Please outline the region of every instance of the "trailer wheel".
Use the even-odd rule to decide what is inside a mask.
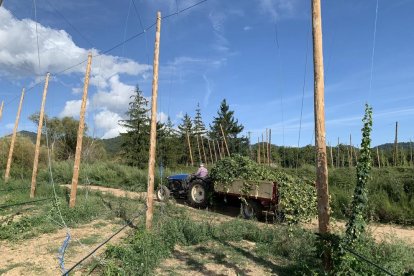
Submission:
[[[246,219],[250,219],[257,218],[258,220],[262,218],[263,216],[263,208],[261,204],[253,200],[243,200],[241,204],[241,212],[242,216]]]
[[[160,185],[157,190],[156,193],[156,198],[161,202],[169,201],[168,200],[170,196],[170,192],[169,189],[165,186],[164,185]]]
[[[188,194],[187,198],[190,205],[197,208],[205,208],[207,205],[207,189],[205,183],[201,180],[198,179],[193,181],[189,184]]]

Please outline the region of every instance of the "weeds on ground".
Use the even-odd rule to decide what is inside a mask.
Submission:
[[[53,188],[49,184],[39,183],[35,199],[50,198],[49,200],[23,205],[0,209],[0,240],[18,240],[38,236],[39,234],[51,232],[63,227],[65,222],[68,227],[74,227],[80,224],[89,223],[96,219],[103,219],[112,220],[116,218],[120,218],[124,220],[131,217],[133,213],[137,210],[137,205],[140,205],[140,201],[126,198],[120,198],[95,192],[79,189],[77,195],[76,207],[70,209],[68,205],[69,191],[56,185],[57,201],[54,200]],[[12,189],[11,187],[9,191],[3,191],[0,197],[1,204],[10,204],[30,201],[29,194],[29,189]],[[17,183],[8,183],[12,188],[25,187],[25,184]],[[0,185],[2,188],[6,185]]]
[[[98,272],[107,275],[151,275],[163,260],[171,256],[176,245],[186,246],[203,245],[207,246],[213,242],[230,249],[255,262],[271,269],[272,273],[280,275],[297,275],[324,274],[321,266],[319,252],[315,246],[317,237],[312,232],[296,227],[292,228],[282,225],[259,225],[254,222],[236,219],[219,224],[213,223],[193,221],[185,212],[169,205],[161,216],[159,208],[155,213],[153,230],[150,232],[146,231],[143,220],[138,224],[136,232],[122,244],[109,246],[106,252],[106,264],[97,266]],[[360,253],[383,265],[396,273],[403,273],[414,269],[414,259],[413,248],[395,240],[385,240],[377,244],[372,238],[368,238],[364,251]],[[254,242],[254,249],[247,250],[233,244],[245,241]],[[361,273],[378,274],[371,266],[360,270]],[[226,260],[217,260],[218,264]],[[275,266],[275,260],[279,264]]]

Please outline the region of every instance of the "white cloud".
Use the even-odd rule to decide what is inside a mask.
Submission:
[[[245,31],[249,31],[252,30],[252,27],[250,26],[246,26],[242,29]]]
[[[80,94],[82,92],[82,88],[78,87],[74,87],[76,88],[72,88],[72,94]]]
[[[80,114],[80,112],[82,100],[70,100],[65,103],[65,106],[63,110],[59,115],[59,117],[71,117],[78,118]],[[87,110],[89,106],[89,101],[87,101],[86,108]]]
[[[125,133],[126,132],[126,128],[120,125],[119,126],[119,121],[123,119],[120,115],[114,112],[108,111],[110,110],[104,110],[97,113],[94,117],[94,121],[95,127],[104,131],[104,135],[102,137],[103,139],[107,139],[112,138],[117,136],[121,133]]]
[[[39,48],[41,66],[39,70],[36,37],[36,24],[33,20],[27,19],[20,20],[14,17],[9,11],[4,8],[0,8],[0,75],[10,78],[20,78],[29,77],[35,75],[42,75],[46,72],[59,72],[85,60],[89,51],[95,56],[99,54],[98,50],[94,49],[86,49],[79,47],[73,42],[72,38],[66,31],[54,29],[38,24]],[[114,74],[122,74],[137,75],[142,74],[151,69],[151,65],[141,64],[129,59],[104,54],[92,59],[92,73],[91,84],[98,86],[105,86],[105,79]],[[86,61],[82,64],[66,70],[65,74],[81,73],[82,79],[86,66]]]
[[[166,123],[168,120],[168,115],[163,112],[161,112],[157,114],[157,121],[161,123]]]
[[[300,2],[299,0],[258,0],[259,4],[260,11],[265,14],[269,15],[273,21],[278,20],[282,18],[287,18],[292,17],[295,13],[297,9],[297,7]]]
[[[211,95],[212,91],[211,87],[210,82],[205,74],[203,74],[203,78],[206,84],[206,92],[204,98],[204,106],[207,106],[209,102],[209,99]]]
[[[95,109],[101,108],[101,109],[105,108],[110,111],[118,113],[123,114],[127,111],[130,100],[131,102],[130,96],[134,95],[134,91],[135,87],[130,85],[126,85],[119,80],[119,75],[114,75],[116,76],[111,77],[109,81],[109,86],[107,91],[103,89],[99,91],[93,96],[92,100],[92,104]]]

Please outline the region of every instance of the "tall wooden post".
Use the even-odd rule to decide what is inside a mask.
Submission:
[[[207,155],[206,155],[203,139],[203,138],[200,134],[200,137],[202,149],[203,154],[204,158],[205,164],[208,165]]]
[[[50,74],[51,73],[47,73],[45,81],[41,106],[39,118],[37,137],[35,149],[35,153],[34,158],[32,175],[31,186],[30,198],[34,198],[35,194],[36,186],[36,179],[37,175],[38,167],[39,154],[41,137],[43,124],[44,115],[44,111],[47,93],[48,85]]]
[[[317,187],[319,232],[323,235],[330,233],[330,223],[329,225],[330,216],[328,182],[328,174],[326,150],[325,110],[324,105],[324,75],[323,54],[322,31],[321,4],[319,0],[312,0],[312,22],[314,69],[314,99],[315,121],[315,145],[317,149],[316,187]],[[331,269],[331,257],[327,242],[323,255],[323,262],[325,270],[328,271]]]
[[[395,132],[394,149],[394,166],[397,166],[398,164],[398,122],[397,120],[395,127]]]
[[[264,135],[262,132],[262,144],[261,142],[262,147],[263,157],[263,162],[261,163],[266,164],[266,155],[265,146]]]
[[[215,141],[213,140],[211,142],[213,145],[213,149],[216,163],[217,161],[218,163],[218,159],[216,150]]]
[[[220,148],[220,144],[218,140],[217,141],[218,150],[219,154],[221,160],[223,157],[223,155]]]
[[[258,136],[257,149],[257,161],[260,165],[261,161],[261,156],[260,149],[261,149],[260,140]]]
[[[199,158],[199,163],[202,163],[202,155],[200,147],[199,138],[198,140],[198,136],[196,133],[195,137],[196,136],[197,145]]]
[[[151,121],[150,146],[149,156],[148,177],[147,203],[146,220],[146,229],[148,230],[152,228],[153,212],[153,200],[155,173],[155,166],[156,144],[156,134],[157,112],[157,103],[158,81],[159,58],[160,42],[161,14],[161,12],[157,12],[156,31],[155,37],[154,58],[153,74],[152,93]]]
[[[378,146],[376,149],[377,157],[378,167],[381,168],[381,164],[380,159]]]
[[[25,93],[25,89],[23,88],[17,113],[14,127],[11,142],[9,152],[6,169],[5,176],[5,182],[8,182],[10,175],[11,166],[14,148],[17,132],[20,116],[21,111]]]
[[[353,154],[352,150],[353,152],[352,145],[352,136],[350,133],[350,143],[349,158],[349,166],[352,167],[353,165]]]
[[[2,101],[0,108],[0,121],[2,118],[3,111],[4,105],[4,101]]]
[[[220,123],[220,126],[224,142],[228,156],[230,156],[230,154],[228,146],[227,141],[222,125]]]
[[[328,145],[330,149],[330,155],[331,163],[331,167],[334,168],[333,154],[333,150],[331,145],[329,143]]]
[[[268,155],[268,159],[269,167],[272,161],[271,158],[271,129],[269,129],[269,138],[268,145],[269,143],[268,147],[269,146]]]
[[[194,166],[193,157],[192,152],[190,139],[189,134],[190,133],[186,132],[187,140],[189,151],[190,156],[191,166]]]
[[[337,149],[337,159],[336,166],[339,167],[340,167],[340,145],[339,138],[338,136]]]
[[[75,156],[73,173],[69,206],[71,208],[75,207],[76,201],[77,189],[79,174],[79,169],[80,165],[82,148],[82,144],[84,132],[85,110],[86,112],[87,97],[88,89],[92,58],[92,53],[88,53],[88,58],[85,77],[83,90],[83,94],[81,106],[79,124],[77,138],[77,142]]]
[[[210,143],[210,139],[207,139],[208,145],[210,156],[211,163],[213,164],[214,162],[212,151],[211,144]]]

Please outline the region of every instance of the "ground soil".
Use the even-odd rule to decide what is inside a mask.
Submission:
[[[57,257],[58,251],[66,237],[66,229],[61,229],[53,233],[44,234],[34,238],[16,242],[2,241],[0,243],[1,252],[0,265],[2,275],[59,275],[61,271]],[[86,255],[113,233],[117,229],[121,227],[120,224],[117,224],[112,221],[96,220],[91,223],[83,225],[77,228],[70,229],[71,240],[65,254],[65,269],[69,268]],[[110,243],[115,243],[129,232],[125,231],[114,237]],[[102,253],[105,247],[103,247],[93,255],[98,256]],[[99,256],[94,259],[99,261]],[[95,258],[92,257],[88,260],[90,261]]]
[[[237,244],[232,244],[225,246],[215,243],[186,247],[176,246],[172,257],[164,261],[156,271],[156,275],[181,275],[185,274],[202,275],[271,275],[279,274],[275,270],[278,262],[270,260],[266,265],[256,263],[249,247],[255,247],[254,243],[244,241]],[[0,263],[0,274],[7,275],[57,275],[61,272],[57,261],[58,250],[61,246],[66,236],[66,232],[63,228],[53,233],[44,234],[35,238],[16,242],[0,241],[1,254]],[[99,220],[71,229],[71,236],[78,239],[85,245],[81,246],[77,241],[72,240],[66,252],[65,259],[65,267],[69,268],[114,232],[121,225],[108,221]],[[190,210],[190,214],[194,219],[207,220],[218,223],[230,220],[238,215],[238,207],[218,208],[211,210],[197,210],[185,205],[183,201],[178,201],[177,205]],[[385,236],[390,236],[405,240],[408,243],[414,244],[414,228],[380,224],[370,224],[369,228],[377,240],[381,240]],[[88,188],[121,197],[128,197],[136,199],[145,199],[147,193],[130,192],[118,189],[89,185]],[[317,231],[317,221],[315,220],[302,227]],[[115,243],[128,234],[128,230],[115,237],[110,243]],[[333,228],[340,229],[345,227],[345,222],[335,222]],[[245,254],[237,254],[230,250],[231,247],[237,248],[238,252],[248,252]],[[97,256],[105,250],[105,245],[94,255]],[[261,226],[266,224],[258,222]],[[83,189],[86,186],[78,186]],[[89,262],[94,259],[90,257]]]

